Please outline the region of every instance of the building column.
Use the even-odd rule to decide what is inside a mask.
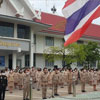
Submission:
[[[14,27],[14,38],[17,38],[17,24],[15,22]]]
[[[21,59],[22,61],[22,66],[20,67],[24,68],[25,66],[25,55],[23,55]]]
[[[6,56],[5,57],[5,66],[8,67],[8,59],[9,59],[8,55]]]
[[[15,52],[13,52],[12,59],[12,68],[15,69],[16,69],[16,66],[17,56]]]
[[[33,28],[31,26],[30,38],[31,42],[30,40],[30,67],[34,66],[33,65],[33,57],[34,59],[33,55],[34,51],[33,53],[33,47],[34,41],[33,37],[34,33]]]

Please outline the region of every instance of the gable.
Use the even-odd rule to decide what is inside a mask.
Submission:
[[[3,0],[3,2],[0,9],[0,14],[11,16],[19,17],[22,18],[32,20],[34,19],[34,16],[38,18],[39,19],[42,17],[38,16],[38,12],[37,14],[36,12],[31,5],[28,0]]]

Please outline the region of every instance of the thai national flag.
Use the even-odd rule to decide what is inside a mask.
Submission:
[[[65,35],[65,41],[64,46],[66,46],[72,43],[77,41],[84,33],[93,20],[99,17],[100,15],[100,0],[67,0],[67,1],[64,6],[62,10],[63,14],[66,18],[66,22]]]

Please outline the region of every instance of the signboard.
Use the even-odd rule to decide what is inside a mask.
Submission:
[[[1,38],[0,41],[0,49],[3,50],[17,50],[18,51],[20,47],[21,52],[22,51],[29,51],[29,45],[30,41],[22,40],[6,39]]]

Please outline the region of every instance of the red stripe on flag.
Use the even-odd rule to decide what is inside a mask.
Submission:
[[[71,4],[77,0],[67,0],[63,8],[63,9]]]
[[[69,44],[73,44],[72,43],[77,41],[84,33],[89,26],[93,20],[99,17],[100,17],[100,6],[92,15],[84,25],[83,27],[74,32],[71,36],[64,44],[64,46],[68,46]]]

